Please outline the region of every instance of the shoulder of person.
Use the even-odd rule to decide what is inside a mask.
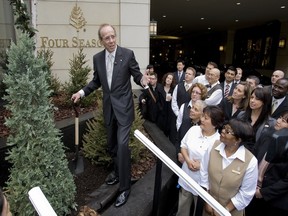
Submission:
[[[271,128],[272,127],[276,124],[276,119],[271,117],[272,116],[269,116],[267,122]]]
[[[240,111],[238,115],[237,116],[238,119],[242,119],[243,120],[245,116],[245,111]]]

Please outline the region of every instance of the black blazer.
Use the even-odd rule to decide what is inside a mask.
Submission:
[[[115,57],[112,79],[111,86],[111,91],[108,85],[106,71],[105,50],[98,53],[93,56],[94,72],[92,81],[90,81],[88,85],[83,88],[86,96],[90,94],[93,91],[101,87],[102,85],[103,93],[103,108],[104,120],[106,125],[110,123],[111,117],[111,113],[114,112],[116,118],[121,125],[127,125],[132,123],[135,116],[134,111],[134,107],[131,82],[130,79],[131,75],[134,77],[134,82],[141,86],[140,82],[143,76],[141,72],[133,51],[119,46],[117,46]]]
[[[285,98],[283,101],[271,115],[272,118],[278,119],[281,115],[283,112],[288,111],[288,98],[286,95]]]
[[[228,101],[226,97],[225,99],[223,95],[223,98],[219,105],[218,106],[223,110],[225,118],[225,121],[228,121],[233,118],[237,118],[238,114],[242,111],[238,109],[232,116],[232,114],[233,104],[229,101]]]
[[[288,161],[286,162],[270,163],[265,173],[260,191],[262,195],[264,200],[270,205],[281,209],[288,210],[288,204],[287,206],[288,200]],[[276,147],[276,143],[272,139],[274,128],[272,128],[262,135],[256,143],[254,153],[257,159],[259,164],[267,151],[267,158],[270,151],[275,152],[274,148]]]
[[[179,82],[179,78],[178,71],[174,72],[174,74],[173,74],[176,84],[177,84],[183,81],[184,79],[185,81],[185,72],[183,69],[183,73],[182,73],[180,81]]]

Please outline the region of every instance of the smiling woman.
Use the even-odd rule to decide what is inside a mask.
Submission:
[[[240,216],[244,215],[244,208],[248,205],[252,198],[256,188],[257,182],[257,161],[250,151],[245,148],[245,145],[253,141],[253,131],[251,125],[247,122],[236,119],[232,119],[223,128],[220,137],[220,142],[216,142],[206,152],[201,162],[200,171],[201,177],[201,181],[200,185],[208,190],[210,194],[234,216]],[[218,215],[213,208],[206,203],[204,215]]]

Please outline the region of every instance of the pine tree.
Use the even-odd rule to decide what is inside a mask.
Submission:
[[[102,110],[103,108],[102,97],[100,96],[97,102],[97,111],[94,112],[94,118],[87,122],[87,132],[83,136],[83,152],[86,158],[90,159],[93,163],[103,165],[110,165],[111,161],[111,158],[107,151],[107,134],[104,123],[104,118]],[[130,138],[129,145],[131,149],[131,155],[132,163],[140,159],[141,152],[144,152],[145,147],[134,135],[134,131],[137,129],[144,132],[144,128],[143,125],[144,121],[138,108],[136,105],[134,109],[135,113],[135,119],[132,125],[130,133]],[[101,94],[97,92],[97,95],[102,95]]]
[[[88,81],[88,76],[91,69],[87,64],[87,60],[85,60],[86,56],[83,52],[83,48],[80,48],[77,54],[73,54],[73,58],[71,59],[70,60],[69,65],[70,63],[69,78],[70,76],[69,81],[64,84],[64,90],[67,97],[66,100],[69,106],[70,104],[71,106],[71,98],[72,94],[78,91],[82,88],[87,85]],[[92,105],[93,102],[95,102],[95,93],[93,93],[88,96],[81,99],[81,105],[85,107]]]
[[[7,140],[7,145],[12,146],[6,159],[12,164],[9,178],[6,189],[8,192],[7,196],[15,215],[34,215],[34,209],[28,198],[28,191],[35,186],[39,186],[58,215],[64,215],[70,212],[71,208],[75,208],[75,201],[76,187],[72,175],[69,171],[68,164],[65,154],[63,143],[61,143],[60,132],[55,127],[52,109],[49,99],[51,91],[47,82],[47,71],[43,70],[45,64],[43,60],[34,56],[35,42],[26,34],[21,34],[17,43],[17,45],[13,44],[8,52],[8,72],[4,77],[4,82],[7,86],[7,94],[5,98],[8,102],[7,109],[11,111],[12,116],[6,120],[5,124],[9,127],[11,132]]]

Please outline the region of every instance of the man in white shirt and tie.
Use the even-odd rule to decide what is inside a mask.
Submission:
[[[178,60],[177,63],[177,70],[178,71],[174,72],[174,78],[177,85],[178,83],[183,81],[185,78],[185,71],[184,73],[185,62],[182,60]]]
[[[225,73],[225,81],[221,83],[220,84],[223,90],[223,97],[226,97],[231,96],[235,87],[234,80],[237,74],[237,71],[235,67],[231,66],[230,65]]]
[[[205,99],[205,103],[208,105],[218,105],[221,101],[223,97],[223,90],[219,83],[220,75],[220,70],[216,68],[214,68],[209,71],[208,78],[209,83],[211,86],[208,90],[207,98]]]

